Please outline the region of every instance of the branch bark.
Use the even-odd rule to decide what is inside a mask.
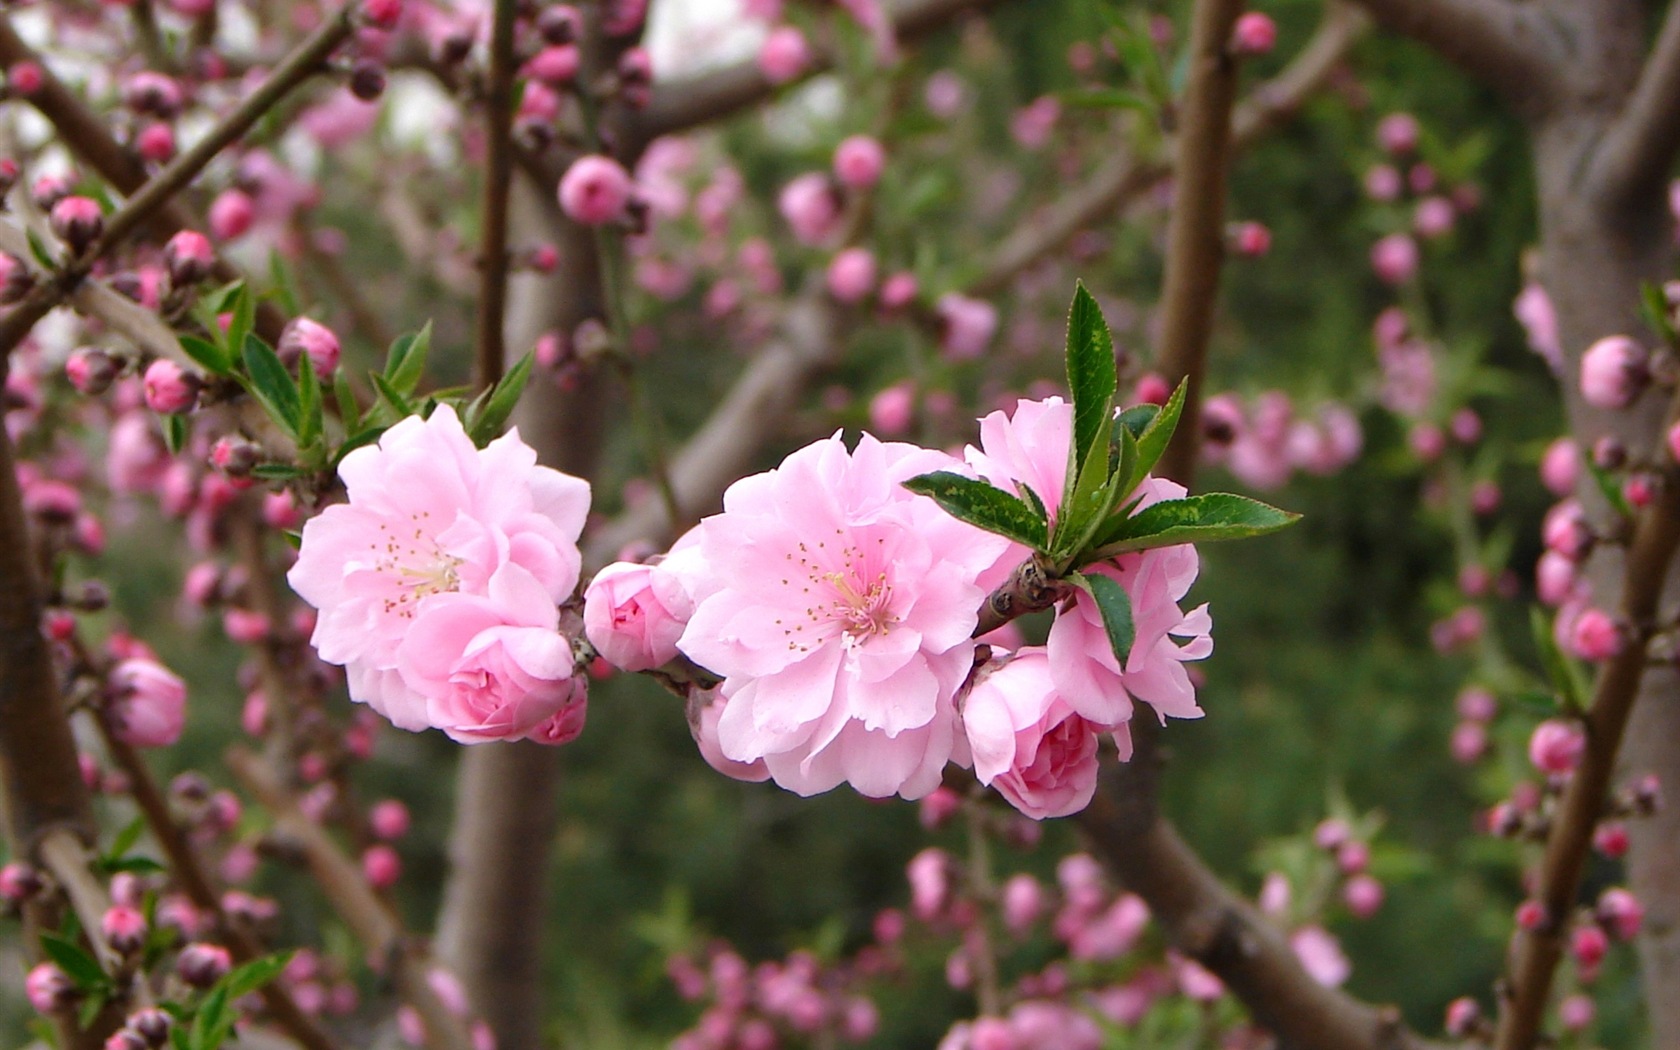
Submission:
[[[1595,154],[1589,183],[1614,200],[1661,190],[1680,148],[1680,5],[1669,5],[1657,37],[1633,91],[1620,114],[1605,135],[1601,149]]]
[[[1542,17],[1534,9],[1537,5],[1516,3],[1511,0],[1356,0],[1384,26],[1416,39],[1499,92],[1516,111],[1533,116],[1547,111],[1555,104],[1565,58]]]
[[[514,0],[494,0],[488,78],[484,100],[487,150],[481,217],[480,279],[473,383],[477,390],[492,388],[501,378],[505,360],[504,327],[508,272],[508,215],[511,174],[512,88],[514,57],[514,26],[517,6]]]

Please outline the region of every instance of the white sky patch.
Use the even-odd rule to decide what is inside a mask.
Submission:
[[[653,4],[645,40],[657,78],[668,79],[684,77],[743,60],[756,54],[769,29],[762,21],[744,17],[740,0],[658,0]]]

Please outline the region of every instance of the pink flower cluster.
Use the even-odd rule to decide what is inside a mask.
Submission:
[[[513,432],[477,450],[451,407],[439,406],[428,420],[410,416],[387,431],[378,444],[350,452],[339,467],[349,498],[305,523],[299,557],[287,578],[298,594],[320,611],[311,640],[323,660],[346,667],[352,699],[367,703],[402,729],[437,727],[461,743],[519,739],[562,744],[582,731],[586,679],[575,675],[572,644],[559,630],[558,605],[577,587],[581,558],[576,544],[591,500],[587,482],[536,464],[535,452]]]
[[[1026,548],[960,521],[900,484],[913,476],[939,470],[975,474],[1005,489],[1029,486],[1052,508],[1060,499],[1072,430],[1072,405],[1054,398],[1020,402],[1011,416],[999,411],[981,421],[981,447],[967,449],[967,463],[942,453],[865,437],[849,452],[837,435],[794,452],[777,469],[738,481],[726,494],[723,513],[704,520],[655,565],[613,565],[598,575],[585,594],[585,625],[592,644],[620,668],[645,671],[683,655],[723,679],[716,692],[694,705],[694,732],[709,763],[739,779],[766,779],[807,796],[847,782],[866,796],[920,798],[936,789],[949,762],[969,767],[1030,818],[1061,816],[1084,808],[1095,790],[1099,737],[1111,733],[1127,758],[1133,699],[1150,704],[1161,718],[1201,716],[1185,664],[1212,651],[1206,607],[1185,614],[1178,606],[1197,574],[1197,554],[1188,544],[1128,555],[1089,569],[1116,579],[1132,600],[1137,640],[1121,668],[1095,609],[1075,598],[1060,609],[1046,646],[1002,652],[975,668],[977,615],[985,598],[1031,553]],[[1146,479],[1138,492],[1145,504],[1184,493],[1169,482]]]

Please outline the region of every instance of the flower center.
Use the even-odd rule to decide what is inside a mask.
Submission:
[[[398,596],[384,600],[384,612],[412,619],[417,605],[428,595],[457,591],[460,585],[458,570],[464,559],[445,553],[421,523],[429,514],[423,511],[409,515],[414,526],[408,530],[395,529],[388,523],[379,524],[381,539],[373,545],[376,555],[375,568],[394,582],[399,590]]]
[[[892,611],[893,588],[884,569],[870,575],[861,546],[849,543],[838,551],[844,563],[840,569],[830,569],[826,541],[818,541],[814,549],[801,542],[797,552],[785,556],[797,566],[795,573],[781,580],[782,586],[799,588],[800,595],[811,604],[804,606],[802,620],[789,625],[778,619],[791,651],[807,652],[825,636],[819,634],[815,639],[805,630],[835,623],[841,628],[843,643],[848,648],[863,644],[868,638],[887,635],[900,618]],[[825,590],[832,596],[829,601],[812,601]]]

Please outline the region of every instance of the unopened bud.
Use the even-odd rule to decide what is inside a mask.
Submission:
[[[580,14],[574,6],[561,4],[546,8],[537,16],[536,25],[544,40],[553,45],[562,45],[574,42],[578,36],[580,24]]]
[[[300,357],[307,354],[318,376],[330,375],[338,366],[341,347],[336,334],[328,327],[306,317],[299,317],[290,322],[283,331],[275,352],[289,370],[296,371]]]
[[[179,955],[176,966],[177,974],[188,984],[197,988],[208,988],[228,973],[231,968],[231,958],[227,950],[221,946],[202,942],[196,942],[186,946]]]
[[[1468,997],[1462,997],[1452,1001],[1447,1008],[1445,1022],[1446,1033],[1453,1038],[1464,1038],[1471,1034],[1481,1017],[1481,1008],[1475,1000]]]
[[[90,198],[79,196],[66,196],[53,205],[49,215],[49,222],[54,234],[64,241],[73,254],[79,255],[86,251],[99,236],[103,229],[103,214],[98,204]]]
[[[0,867],[0,898],[11,904],[22,904],[42,890],[43,883],[40,874],[30,865],[20,862],[13,862]]]
[[[403,13],[403,0],[364,0],[361,10],[363,18],[369,25],[382,30],[390,30],[396,27]]]
[[[1621,468],[1627,462],[1627,451],[1625,445],[1613,435],[1605,435],[1594,443],[1592,453],[1594,464],[1602,470],[1613,471]]]
[[[26,263],[15,255],[0,252],[0,304],[12,304],[21,300],[34,288],[35,280]]]
[[[209,458],[211,465],[223,474],[231,478],[248,478],[261,458],[261,451],[255,444],[240,437],[225,436],[218,439],[212,447]]]
[[[1649,353],[1645,348],[1627,336],[1617,335],[1600,339],[1591,345],[1583,355],[1580,366],[1580,385],[1583,398],[1590,405],[1604,409],[1622,409],[1632,403],[1650,382]]]
[[[177,414],[189,411],[195,406],[202,384],[199,378],[169,359],[159,358],[151,363],[144,373],[143,388],[146,405],[159,414]]]
[[[122,955],[129,955],[138,951],[144,943],[147,931],[147,924],[142,914],[134,908],[123,904],[118,904],[107,909],[101,920],[101,932],[112,949]]]
[[[154,1007],[141,1010],[130,1016],[126,1024],[127,1028],[140,1035],[148,1047],[155,1048],[161,1047],[167,1042],[172,1022],[170,1016],[163,1010]]]
[[[363,101],[371,102],[381,97],[386,88],[387,78],[383,64],[370,60],[364,59],[356,62],[351,72],[349,80],[349,89],[354,96]]]
[[[1276,46],[1277,28],[1275,22],[1266,14],[1255,11],[1248,11],[1239,16],[1234,24],[1230,44],[1230,52],[1235,55],[1249,57],[1267,54]]]
[[[164,256],[172,287],[178,288],[188,287],[205,279],[209,274],[214,263],[214,253],[208,238],[193,230],[181,230],[171,237],[164,248]]]
[[[55,964],[46,961],[32,968],[26,976],[25,985],[26,996],[32,1007],[41,1014],[51,1015],[67,1010],[76,1001],[77,991],[74,984],[66,973]]]

